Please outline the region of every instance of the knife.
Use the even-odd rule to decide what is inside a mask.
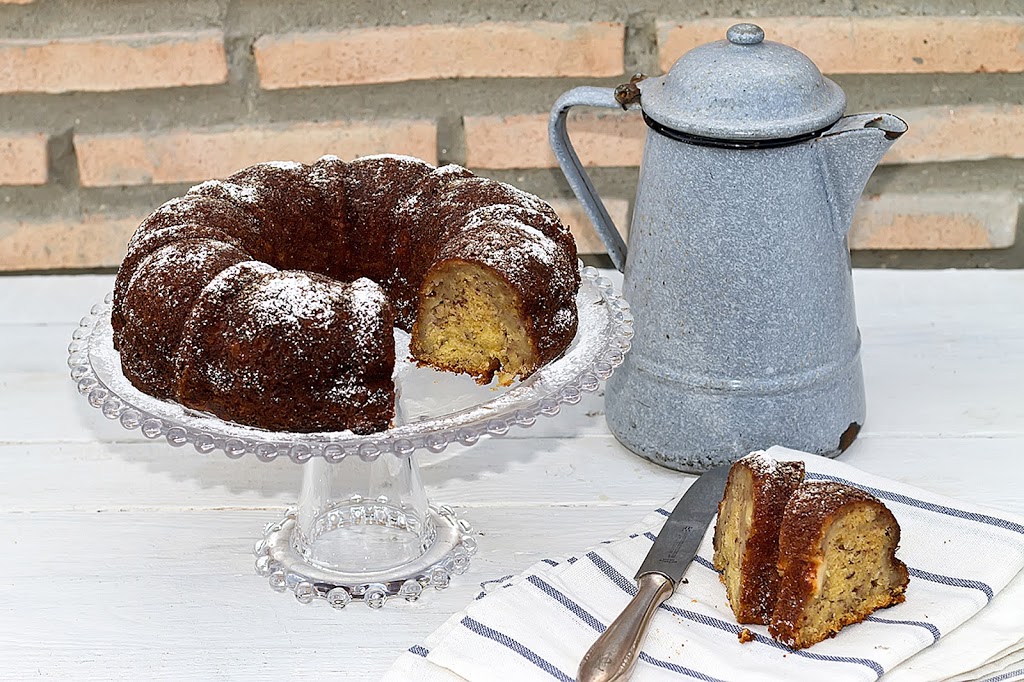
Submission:
[[[710,470],[700,476],[686,491],[667,520],[635,577],[639,590],[625,609],[598,638],[583,658],[577,674],[577,682],[610,682],[627,679],[634,666],[652,616],[659,605],[670,597],[694,557],[722,497],[731,464],[725,464]]]

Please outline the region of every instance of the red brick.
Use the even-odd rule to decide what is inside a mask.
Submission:
[[[751,19],[765,30],[767,39],[787,44],[805,53],[826,73],[939,73],[1024,72],[1024,18],[1011,16],[957,17],[930,16],[926,17],[762,17]],[[665,72],[685,52],[703,43],[724,39],[727,28],[741,20],[734,18],[714,18],[677,23],[658,22],[659,64]]]
[[[891,149],[883,159],[883,163],[909,163],[972,160],[995,158],[1024,158],[1024,105],[967,105],[955,107],[894,108],[893,112],[905,119],[909,125],[909,130]]]
[[[0,222],[0,271],[42,270],[69,268],[114,267],[121,262],[128,239],[141,221],[141,217],[124,218],[100,215],[81,218],[70,218],[36,222],[16,221]]]
[[[467,164],[471,168],[499,169],[556,167],[557,163],[548,143],[548,114],[524,114],[507,116],[469,116],[464,118]],[[568,126],[570,137],[581,160],[588,166],[639,166],[642,155],[643,143],[647,128],[637,112],[588,111],[575,111],[570,114]]]
[[[261,161],[288,160],[309,163],[325,154],[334,154],[344,158],[387,152],[401,153],[420,157],[432,162],[436,160],[436,123],[427,120],[345,121],[220,129],[178,130],[149,133],[76,134],[74,141],[77,152],[81,182],[85,186],[131,185],[191,182],[226,176],[241,168]]]
[[[45,184],[48,178],[47,163],[47,136],[43,134],[0,135],[0,185],[38,185]]]
[[[40,39],[0,39],[0,92],[38,92],[57,93],[73,91],[109,91],[225,83],[227,79],[227,67],[224,46],[224,34],[220,31],[210,30],[188,33],[165,33],[99,36],[50,40]]]
[[[624,25],[604,22],[573,24],[542,22],[489,22],[469,25],[452,24],[361,28],[335,32],[299,33],[263,36],[256,41],[254,50],[261,86],[267,89],[378,83],[457,78],[512,77],[596,77],[622,75],[624,68]]]
[[[1018,214],[1018,199],[1012,192],[991,191],[972,193],[949,193],[891,194],[864,197],[856,209],[849,245],[854,249],[988,249],[1009,247],[1014,243]]]

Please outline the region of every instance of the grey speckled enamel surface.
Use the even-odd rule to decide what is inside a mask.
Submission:
[[[754,24],[740,24],[729,29],[729,38],[700,46],[684,54],[664,76],[639,81],[643,112],[662,125],[692,135],[721,139],[758,140],[792,137],[828,127],[843,115],[847,99],[838,85],[823,76],[813,62],[800,52],[783,44],[763,40],[764,32]]]
[[[751,451],[779,444],[827,456],[837,455],[864,422],[866,411],[847,237],[855,205],[870,174],[886,150],[907,128],[903,120],[889,114],[863,114],[842,118],[821,135],[807,141],[772,148],[734,149],[690,144],[648,130],[627,250],[570,145],[565,126],[567,110],[576,105],[616,107],[613,90],[586,86],[565,93],[554,106],[550,126],[551,144],[572,188],[582,202],[617,266],[625,271],[624,292],[635,315],[635,338],[624,364],[609,380],[606,393],[607,420],[613,432],[630,450],[665,466],[695,473],[736,459]],[[648,90],[643,90],[641,105],[646,111]]]

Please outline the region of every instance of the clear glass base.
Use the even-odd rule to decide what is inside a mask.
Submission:
[[[423,554],[433,545],[437,535],[434,519],[428,512],[423,520],[404,506],[398,507],[388,504],[388,498],[383,496],[371,501],[365,501],[355,494],[347,504],[334,505],[317,517],[309,534],[301,533],[297,524],[292,536],[292,548],[310,565],[327,570],[366,571],[373,567],[385,567],[401,565]],[[326,560],[322,557],[338,557],[338,560]]]
[[[368,462],[354,457],[331,463],[319,457],[306,463],[299,505],[289,511],[281,522],[270,524],[255,548],[257,573],[267,578],[275,590],[291,589],[298,600],[307,604],[320,597],[339,609],[359,598],[372,608],[379,608],[395,594],[411,601],[417,599],[426,587],[446,588],[453,574],[464,573],[477,546],[468,522],[458,520],[451,508],[433,508],[428,504],[415,457],[379,457]]]
[[[453,575],[465,573],[477,548],[470,524],[458,518],[450,507],[430,508],[427,513],[427,522],[434,530],[432,542],[418,557],[409,562],[384,570],[375,568],[351,573],[319,567],[309,562],[295,547],[298,511],[290,508],[281,521],[268,524],[264,530],[264,537],[254,546],[256,574],[267,578],[271,588],[280,592],[291,590],[298,602],[308,604],[320,598],[335,608],[343,608],[353,601],[361,600],[372,608],[381,608],[392,597],[400,597],[408,601],[416,601],[426,588],[444,589],[448,586]],[[356,516],[349,527],[341,526],[342,534],[332,538],[337,531],[320,536],[327,542],[322,545],[314,543],[315,548],[346,553],[356,546],[366,551],[375,544],[391,549],[397,536],[401,544],[408,545],[407,532],[394,533],[395,528],[378,520]],[[367,564],[374,564],[377,554],[368,554]],[[366,505],[382,509],[382,505]],[[349,508],[360,509],[361,504]],[[358,538],[350,533],[362,534]]]

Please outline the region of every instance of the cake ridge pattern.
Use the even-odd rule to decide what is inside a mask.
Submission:
[[[409,156],[383,154],[346,161],[329,154],[310,165],[271,161],[246,168],[222,180],[209,180],[164,203],[143,221],[131,239],[116,281],[111,321],[126,378],[143,391],[243,424],[277,430],[304,431],[350,430],[367,433],[388,428],[394,407],[394,325],[414,334],[413,353],[423,362],[489,379],[494,374],[524,377],[563,351],[576,333],[575,295],[579,285],[575,245],[568,230],[545,202],[510,185],[482,178],[455,164],[438,168]],[[527,338],[518,348],[483,366],[430,359],[430,333],[447,343],[453,329],[436,327],[449,311],[435,300],[451,277],[484,284],[482,292],[498,293],[515,314]],[[432,323],[417,325],[425,296],[432,299]],[[501,319],[509,345],[519,333]]]

